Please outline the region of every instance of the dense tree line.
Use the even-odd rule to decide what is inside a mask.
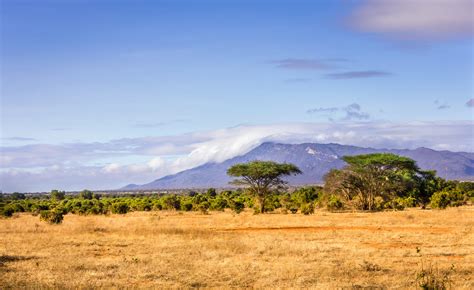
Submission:
[[[37,196],[28,196],[22,193],[4,194],[0,196],[0,214],[5,217],[10,217],[19,212],[29,212],[50,223],[61,223],[64,215],[69,213],[83,215],[125,214],[131,211],[158,211],[162,210],[185,211],[196,211],[204,214],[210,211],[219,211],[230,210],[238,214],[246,208],[252,209],[256,213],[270,212],[311,214],[317,209],[324,208],[331,211],[350,210],[401,210],[407,207],[438,208],[468,204],[474,202],[474,182],[448,181],[436,176],[435,172],[420,170],[414,161],[408,158],[390,154],[370,154],[344,157],[347,164],[344,168],[331,170],[325,177],[325,187],[315,186],[301,187],[291,191],[284,187],[285,182],[281,177],[302,173],[295,165],[264,161],[255,161],[244,164],[238,164],[230,168],[228,174],[238,178],[234,182],[247,188],[217,192],[213,187],[203,192],[191,191],[187,194],[138,194],[122,195],[106,194],[100,195],[85,189],[77,195],[68,195],[65,191],[53,190],[49,195]]]

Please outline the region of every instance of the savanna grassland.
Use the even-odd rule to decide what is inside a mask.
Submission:
[[[474,289],[473,273],[474,269],[474,206],[464,206],[443,210],[430,210],[410,209],[403,211],[333,213],[318,209],[313,215],[271,213],[255,215],[249,209],[237,215],[229,211],[208,213],[166,211],[134,212],[123,215],[65,215],[63,223],[56,225],[40,222],[38,217],[25,213],[15,214],[12,218],[0,219],[0,288],[39,287],[49,288],[54,287],[206,287],[211,288],[234,287],[253,287],[264,288],[287,287],[336,288],[345,287],[416,288],[423,269],[455,289]]]

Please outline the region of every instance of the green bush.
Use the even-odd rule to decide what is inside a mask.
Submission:
[[[430,203],[432,208],[443,209],[444,209],[449,206],[459,206],[465,204],[465,198],[463,194],[462,193],[455,190],[451,191],[445,191],[440,191],[433,194],[431,198],[431,203]]]
[[[301,206],[301,213],[305,215],[313,214],[314,212],[314,204],[312,203],[306,203]]]
[[[53,190],[52,190],[50,194],[51,199],[56,200],[63,200],[65,197],[65,191]]]
[[[208,196],[212,197],[216,197],[217,193],[216,189],[214,188],[209,188],[206,193]]]
[[[179,210],[181,206],[181,202],[179,198],[175,195],[167,195],[162,198],[162,208],[168,210]]]
[[[331,211],[334,211],[343,209],[344,206],[342,202],[338,196],[334,195],[330,195],[327,202],[327,209]]]
[[[220,195],[215,198],[211,200],[210,207],[211,210],[225,211],[223,210],[227,207],[228,207],[227,201],[221,196]]]
[[[54,209],[52,210],[44,210],[40,212],[40,220],[48,222],[50,224],[58,224],[62,223],[63,219],[63,212],[60,210]]]
[[[3,208],[4,209],[0,211],[1,215],[5,217],[12,217],[14,212],[16,211],[10,206],[8,204],[7,206]]]
[[[115,214],[125,214],[129,211],[130,207],[129,206],[126,202],[116,202],[111,205],[111,212]]]
[[[243,200],[239,198],[237,199],[232,199],[229,203],[230,208],[236,213],[238,214],[242,212],[244,210],[245,206],[245,204]]]
[[[85,199],[89,200],[93,199],[94,195],[95,194],[91,191],[87,190],[84,190],[80,192],[79,196],[81,199]]]
[[[191,211],[193,209],[193,205],[191,201],[183,201],[185,202],[181,202],[181,210],[186,211]]]
[[[405,208],[412,207],[416,206],[416,199],[413,197],[409,197],[401,198],[403,197],[399,197],[395,198],[386,204],[386,207],[397,210],[404,210]]]
[[[15,192],[11,194],[10,197],[13,200],[22,200],[26,199],[26,195],[22,193],[16,192]]]
[[[209,210],[210,205],[208,201],[204,201],[199,204],[198,204],[197,208],[200,212],[204,214],[208,213],[208,208]]]

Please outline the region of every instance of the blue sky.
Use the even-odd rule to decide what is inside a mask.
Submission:
[[[311,140],[371,146],[370,142],[351,137],[355,123],[368,130],[357,131],[377,146],[410,148],[420,146],[442,149],[472,151],[473,123],[473,2],[469,0],[401,1],[184,1],[41,1],[3,0],[1,6],[1,84],[2,190],[48,190],[54,186],[67,189],[94,188],[115,188],[131,182],[142,182],[210,161],[218,161],[246,151],[265,139],[280,141],[282,134],[284,141]],[[379,132],[383,126],[404,128],[404,137],[400,139],[390,131]],[[55,181],[70,175],[78,184]],[[446,135],[439,135],[436,129],[447,125]],[[31,180],[29,187],[19,186],[19,181]],[[233,149],[223,148],[223,144],[240,144]],[[137,147],[156,148],[135,151]],[[419,138],[428,131],[432,135]]]

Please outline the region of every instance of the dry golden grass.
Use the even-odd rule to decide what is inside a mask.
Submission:
[[[462,207],[439,211],[410,210],[399,212],[367,213],[337,213],[319,212],[311,216],[275,214],[253,215],[249,211],[236,216],[229,212],[208,214],[165,212],[131,213],[123,216],[85,216],[67,215],[62,225],[49,225],[30,215],[23,214],[11,219],[0,219],[0,288],[37,287],[148,287],[208,287],[212,288],[233,287],[283,288],[290,287],[335,288],[347,287],[414,288],[415,274],[421,270],[421,260],[426,265],[431,263],[442,271],[454,264],[455,270],[451,277],[453,289],[473,289],[474,246],[473,225],[474,207]]]

